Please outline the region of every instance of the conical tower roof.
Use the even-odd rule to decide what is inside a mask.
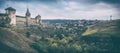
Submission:
[[[28,8],[27,9],[26,16],[31,16],[31,15]]]

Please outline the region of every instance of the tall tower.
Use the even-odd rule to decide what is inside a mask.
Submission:
[[[25,13],[26,21],[26,26],[30,25],[29,24],[29,22],[31,15],[28,8],[27,7],[26,15]]]
[[[12,26],[16,26],[16,16],[15,12],[16,14],[16,9],[12,8],[13,7],[9,7],[5,9],[6,11],[6,13],[10,19],[11,20],[9,24]]]

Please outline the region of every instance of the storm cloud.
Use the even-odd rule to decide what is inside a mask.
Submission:
[[[116,8],[120,8],[120,0],[0,0],[0,7],[1,7],[7,2],[18,2],[31,3],[40,3],[48,5],[54,5],[52,6],[57,5],[62,5],[61,1],[62,2],[63,1],[68,2],[72,2],[70,1],[80,3],[85,3],[85,5],[88,5],[86,4],[91,5],[101,2],[106,3],[112,5]]]
[[[29,5],[29,8],[32,15],[32,17],[34,17],[38,14],[42,15],[43,19],[105,19],[103,18],[109,19],[109,16],[112,15],[113,15],[114,19],[118,19],[120,16],[119,17],[120,12],[119,14],[120,9],[119,11],[120,7],[120,0],[0,0],[0,12],[3,12],[4,11],[4,7],[5,8],[8,6],[6,5],[11,6],[17,9],[17,14],[20,15],[24,15],[24,14],[26,11],[26,6]]]

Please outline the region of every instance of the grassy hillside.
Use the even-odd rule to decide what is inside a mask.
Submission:
[[[36,53],[36,51],[34,49],[30,48],[29,44],[28,43],[28,39],[26,37],[15,32],[10,30],[11,29],[5,28],[0,28],[0,53]]]
[[[120,21],[120,20],[114,20],[112,21],[103,22],[103,23],[90,26],[88,26],[88,29],[83,33],[81,38],[79,39],[82,40],[83,40],[84,44],[85,44],[89,45],[85,47],[90,49],[87,49],[92,52],[93,52],[97,51],[95,52],[107,53],[120,53],[119,49],[120,51],[120,44],[119,46],[120,42],[119,44],[120,38],[120,23],[119,25]],[[94,51],[92,51],[93,49]]]
[[[114,21],[102,22],[104,23],[99,23],[95,25],[88,26],[87,30],[82,34],[83,36],[95,34],[106,34],[115,36],[119,36],[120,32],[119,34],[120,30],[119,31],[120,27],[120,23],[119,25],[120,21],[120,20],[112,20]]]

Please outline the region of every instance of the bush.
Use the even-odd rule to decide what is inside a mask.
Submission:
[[[0,27],[9,27],[10,25],[9,26],[10,20],[10,18],[8,17],[4,17],[0,19]]]
[[[29,38],[31,34],[30,33],[28,30],[26,33],[26,37],[28,37]]]

